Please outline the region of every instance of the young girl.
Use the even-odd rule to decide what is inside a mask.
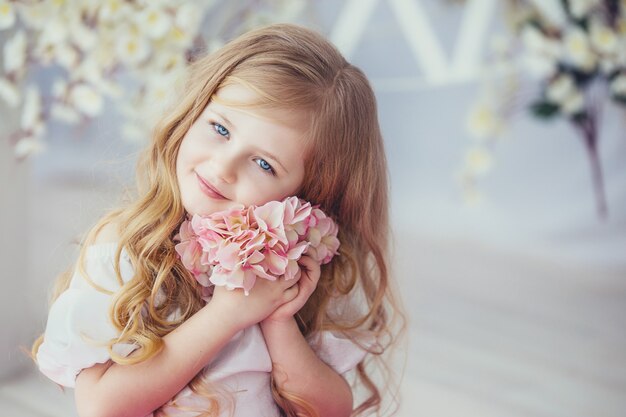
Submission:
[[[380,356],[395,340],[390,321],[397,309],[391,289],[388,261],[388,191],[386,162],[373,93],[362,71],[349,64],[331,44],[314,32],[297,26],[281,24],[246,33],[215,53],[193,62],[184,92],[169,116],[162,120],[138,166],[138,198],[103,217],[85,237],[76,266],[60,279],[44,335],[32,347],[41,371],[56,383],[75,388],[76,403],[80,416],[287,416],[304,415],[325,417],[357,415],[381,408],[381,386],[389,381],[374,381],[368,358]],[[257,205],[295,195],[317,205],[339,225],[340,252],[332,262],[322,267],[305,255],[299,261],[302,271],[298,280],[258,280],[249,294],[216,286],[208,304],[201,299],[201,287],[182,263],[174,248],[179,227],[189,214],[207,215],[240,204]],[[364,401],[354,401],[352,388],[344,377],[356,375],[352,384],[364,393]]]

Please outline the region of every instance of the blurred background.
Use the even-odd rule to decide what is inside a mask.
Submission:
[[[135,156],[146,141],[151,114],[166,102],[184,68],[186,58],[203,49],[214,49],[246,29],[273,22],[297,22],[326,34],[370,79],[377,96],[390,171],[394,236],[393,267],[408,315],[408,342],[401,386],[402,400],[397,416],[595,416],[618,417],[626,414],[626,93],[626,5],[624,1],[568,0],[528,1],[360,0],[92,2],[73,0],[25,3],[0,0],[0,169],[1,274],[0,408],[5,416],[74,416],[72,390],[64,392],[37,372],[24,351],[43,330],[53,278],[76,259],[76,239],[107,210],[114,207],[125,187],[132,185]]]

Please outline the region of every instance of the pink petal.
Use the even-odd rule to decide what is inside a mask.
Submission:
[[[257,276],[257,277],[267,279],[271,281],[275,281],[277,278],[276,276],[268,274],[265,269],[261,265],[257,264],[249,266],[251,267],[249,268],[254,271]]]
[[[202,285],[202,286],[207,287],[211,284],[209,274],[205,273],[200,273],[202,274],[195,275],[196,280]]]
[[[284,212],[283,208],[283,204],[277,201],[271,201],[263,205],[254,209],[254,215],[258,223],[261,230],[267,231],[278,227],[282,224]]]
[[[248,295],[250,290],[254,285],[257,277],[253,270],[249,269],[244,271],[244,277],[242,286],[244,290],[244,294],[247,296]]]
[[[285,273],[285,279],[288,280],[296,278],[298,273],[300,270],[300,268],[296,260],[289,260]]]
[[[246,262],[248,265],[261,263],[265,258],[265,255],[256,249],[246,260]]]
[[[305,251],[309,245],[309,243],[305,241],[301,242],[296,246],[291,249],[287,252],[286,257],[290,260],[298,260]]]
[[[221,247],[217,250],[216,257],[217,261],[225,268],[230,269],[234,269],[236,264],[240,261],[239,255],[240,247],[237,243],[230,243]]]
[[[288,261],[287,257],[279,254],[272,250],[267,250],[265,254],[265,259],[263,263],[267,271],[278,276],[284,274]]]
[[[307,236],[307,240],[311,243],[311,245],[316,247],[320,244],[322,237],[321,233],[320,232],[317,228],[314,227],[310,229]]]

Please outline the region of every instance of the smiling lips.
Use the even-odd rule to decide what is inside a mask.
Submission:
[[[209,183],[206,180],[196,173],[196,176],[198,180],[200,189],[201,189],[203,193],[212,198],[217,199],[226,199],[226,197],[225,197],[221,194]]]

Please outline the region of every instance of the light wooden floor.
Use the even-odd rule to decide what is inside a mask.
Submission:
[[[568,267],[519,255],[503,253],[475,242],[440,241],[405,230],[397,230],[396,270],[409,318],[408,358],[402,388],[404,399],[398,416],[457,417],[622,417],[626,415],[626,271],[605,271]],[[71,393],[63,395],[56,386],[31,370],[16,378],[0,382],[0,415],[10,417],[74,417]],[[47,184],[33,191],[34,204],[46,201],[48,210],[61,219],[75,200],[92,198],[99,191],[78,186]],[[66,227],[60,220],[40,224],[36,250],[59,245],[58,228]]]
[[[419,239],[400,231],[397,263],[411,321],[409,357],[404,388],[406,398],[402,416],[535,416],[568,417],[599,416],[614,417],[626,415],[626,273],[568,268],[540,260],[500,253],[496,249],[468,243]]]

